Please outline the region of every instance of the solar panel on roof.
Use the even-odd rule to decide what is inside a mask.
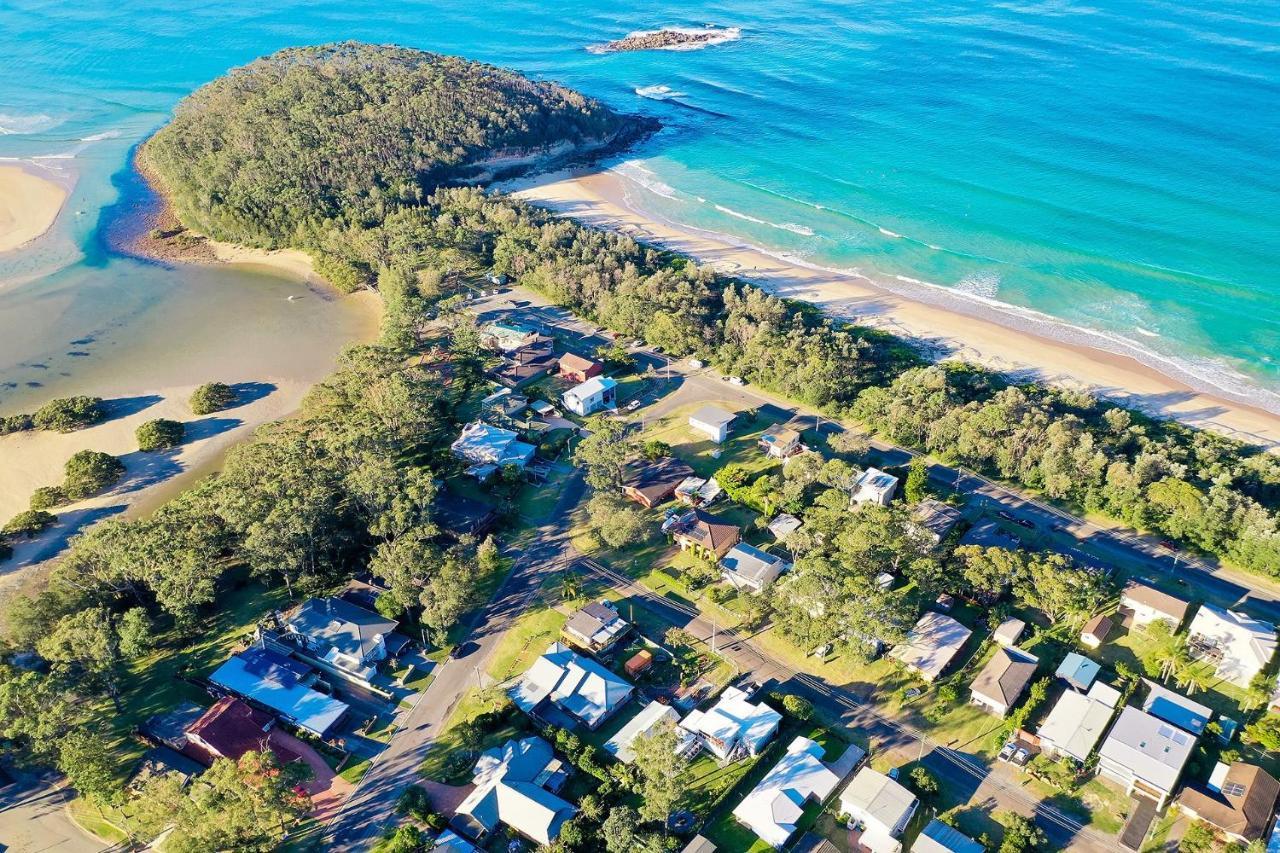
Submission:
[[[1245,792],[1246,789],[1244,785],[1236,782],[1232,782],[1223,786],[1223,793],[1228,796],[1242,796]]]
[[[1158,730],[1158,736],[1165,738],[1170,738],[1173,736],[1174,732],[1172,728],[1168,726],[1160,726]]]

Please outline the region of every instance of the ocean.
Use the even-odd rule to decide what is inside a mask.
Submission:
[[[484,60],[568,84],[622,109],[661,117],[666,129],[611,168],[631,180],[631,203],[653,214],[822,267],[876,274],[910,292],[939,294],[1119,352],[1280,410],[1280,142],[1280,7],[1270,2],[995,2],[650,2],[413,2],[409,0],[279,0],[265,4],[212,0],[176,4],[120,0],[10,0],[0,5],[0,158],[22,159],[77,183],[55,235],[0,262],[0,302],[57,290],[74,313],[79,291],[100,291],[107,275],[135,314],[153,291],[182,286],[184,270],[141,273],[115,259],[101,237],[127,179],[128,154],[187,92],[227,69],[282,47],[342,39],[392,42]],[[738,38],[698,50],[599,54],[586,48],[640,30],[711,24],[738,29]],[[133,294],[127,280],[134,274],[166,277]]]

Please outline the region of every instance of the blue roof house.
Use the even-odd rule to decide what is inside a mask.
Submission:
[[[230,658],[210,676],[210,681],[226,690],[267,707],[285,720],[319,737],[325,737],[348,710],[348,705],[305,686],[301,679],[311,672],[309,668],[297,661],[260,648],[253,648]]]

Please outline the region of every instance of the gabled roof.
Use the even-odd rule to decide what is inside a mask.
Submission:
[[[1188,602],[1148,585],[1135,581],[1129,581],[1122,593],[1121,602],[1132,601],[1166,615],[1180,624],[1185,617],[1190,606]]]
[[[1111,729],[1099,752],[1101,756],[1128,770],[1137,777],[1166,791],[1172,791],[1183,768],[1196,744],[1196,737],[1132,706],[1126,706]]]
[[[253,700],[275,711],[302,728],[323,737],[348,709],[346,704],[316,691],[302,684],[299,679],[310,670],[299,662],[260,648],[253,648],[230,658],[210,676],[210,681],[232,692]]]
[[[657,502],[672,494],[681,483],[693,476],[694,471],[688,464],[677,458],[668,456],[649,462],[633,462],[629,464],[624,484],[626,488],[633,489],[646,497],[651,502]]]
[[[856,808],[861,816],[876,823],[885,829],[892,829],[904,817],[913,811],[917,803],[916,797],[907,789],[893,779],[868,767],[864,767],[854,777],[852,781],[840,796],[841,807],[850,814]]]
[[[1209,790],[1199,785],[1188,785],[1179,796],[1178,802],[1201,818],[1227,832],[1251,840],[1261,837],[1270,822],[1280,790],[1280,782],[1260,767],[1240,762],[1232,764],[1223,779],[1220,792]]]
[[[1011,707],[1019,698],[1035,674],[1038,662],[1037,658],[1017,650],[1001,647],[996,652],[971,685],[972,692],[976,695],[990,699],[1006,707]]]
[[[781,723],[782,715],[761,701],[753,704],[745,692],[735,687],[727,687],[714,706],[706,712],[696,711],[690,712],[681,722],[681,727],[690,731],[716,740],[731,748],[738,742],[746,743],[752,752],[756,752],[771,739]]]
[[[925,613],[908,634],[905,642],[894,647],[889,654],[895,658],[919,671],[930,679],[936,678],[959,652],[973,632],[953,618],[936,612],[931,611]]]
[[[692,414],[688,420],[715,427],[728,425],[737,415],[715,406],[707,405],[702,407]]]
[[[604,602],[592,601],[572,614],[565,623],[564,630],[568,633],[596,646],[606,646],[629,628],[629,623],[619,615],[615,609]]]
[[[1049,742],[1058,750],[1081,762],[1085,761],[1102,736],[1114,712],[1114,708],[1107,703],[1078,692],[1068,690],[1063,693],[1038,729],[1038,733],[1042,740]]]
[[[822,762],[823,748],[810,738],[798,737],[788,746],[787,752],[733,810],[734,817],[749,828],[760,838],[776,848],[782,847],[796,830],[796,824],[804,812],[804,804],[812,799],[820,802],[828,797],[842,779]]]
[[[593,360],[570,352],[566,352],[560,356],[559,363],[561,370],[572,372],[584,372],[598,366],[600,363]]]
[[[617,381],[611,377],[597,376],[591,378],[568,390],[564,395],[575,397],[580,400],[585,400],[604,393],[618,385]]]
[[[1086,622],[1082,630],[1082,636],[1091,636],[1101,640],[1105,640],[1111,630],[1113,624],[1111,619],[1107,616],[1102,614],[1098,614]]]
[[[773,536],[778,540],[782,540],[803,526],[803,522],[794,516],[786,513],[782,513],[775,517],[768,525],[768,529]]]
[[[379,641],[398,627],[398,622],[340,599],[332,598],[311,598],[302,604],[288,623],[296,632],[345,654],[362,659],[376,648]]]
[[[1027,624],[1023,619],[1008,617],[1002,621],[993,633],[993,639],[1003,645],[1015,645],[1025,630]]]
[[[646,736],[665,723],[676,725],[679,721],[679,714],[673,707],[654,700],[649,703],[604,745],[604,749],[624,763],[630,763],[636,758],[632,747],[637,738]],[[678,730],[682,734],[689,735],[689,733]]]
[[[985,849],[982,845],[966,836],[954,828],[934,818],[924,829],[911,848],[913,853],[985,853]]]
[[[720,561],[721,568],[725,571],[738,576],[753,584],[766,584],[788,569],[790,565],[782,558],[740,541],[732,547]]]
[[[509,741],[500,747],[484,752],[477,762],[473,782],[476,786],[457,808],[457,814],[469,817],[489,831],[503,823],[525,836],[545,845],[551,844],[558,835],[561,827],[576,811],[575,807],[541,787],[537,782],[554,760],[554,754],[549,744],[536,736],[516,741]]]
[[[633,690],[633,686],[592,660],[579,655],[560,642],[551,644],[543,655],[539,657],[511,691],[514,703],[527,713],[531,713],[542,700],[549,699],[560,708],[593,727],[597,725],[619,706],[628,700]]]

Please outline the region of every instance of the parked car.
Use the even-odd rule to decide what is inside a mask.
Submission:
[[[637,410],[642,405],[641,401],[637,399],[638,400],[633,400],[626,405],[625,411],[629,412],[633,412]]]
[[[1172,541],[1168,539],[1162,539],[1159,543],[1160,546],[1169,550],[1177,550],[1178,548],[1177,544]]]
[[[645,346],[645,342],[643,340],[638,339],[631,341],[630,346],[634,348],[641,348]]]
[[[1003,761],[1007,761],[1011,760],[1017,748],[1015,742],[1007,742],[1002,748],[998,754],[997,759]]]
[[[690,368],[696,370],[701,369],[705,367],[705,363],[698,359],[690,359],[689,364]]]
[[[1019,525],[1027,529],[1035,529],[1036,525],[1028,519],[1022,518],[1013,519],[1014,523]]]
[[[743,386],[747,383],[743,378],[736,376],[731,376],[727,378],[731,385],[739,386]]]
[[[1018,766],[1025,766],[1029,760],[1030,754],[1028,750],[1020,747],[1015,752],[1012,758],[1012,763]]]
[[[1015,517],[1007,510],[1002,509],[997,511],[997,516],[1002,519],[1010,521],[1014,521]]]

